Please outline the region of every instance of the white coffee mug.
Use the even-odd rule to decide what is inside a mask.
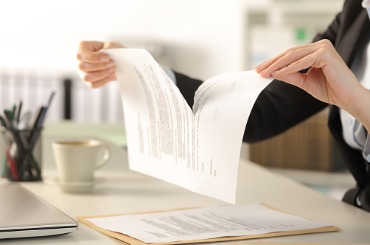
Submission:
[[[105,165],[108,161],[110,157],[110,149],[108,145],[96,140],[89,139],[85,140],[67,140],[53,141],[52,146],[55,160],[58,172],[59,183],[63,191],[68,192],[76,192],[80,193],[87,192],[91,192],[94,186],[94,174],[95,170]]]

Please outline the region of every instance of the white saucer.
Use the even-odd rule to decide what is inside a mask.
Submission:
[[[44,179],[44,183],[51,185],[55,185],[60,186],[63,191],[73,193],[91,193],[95,185],[104,182],[105,178],[95,178],[93,181],[89,182],[90,181],[84,182],[61,182],[58,177],[50,177],[52,178],[48,178]]]
[[[61,188],[64,192],[77,193],[91,193],[95,185],[95,181],[91,181],[93,182],[59,182],[59,184]]]

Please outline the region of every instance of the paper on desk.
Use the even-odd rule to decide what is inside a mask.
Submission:
[[[140,49],[112,49],[106,51],[116,63],[116,75],[119,85],[123,103],[130,169],[161,179],[188,189],[192,191],[231,203],[235,203],[239,158],[244,130],[252,107],[261,90],[271,81],[263,78],[253,71],[226,74],[222,74],[207,80],[197,90],[192,111],[176,86],[147,51]]]
[[[231,240],[261,237],[277,236],[318,232],[337,231],[338,228],[315,222],[296,216],[288,214],[257,204],[250,204],[252,205],[211,207],[194,209],[142,214],[133,214],[91,218],[82,219],[82,222],[89,222],[88,225],[127,235],[147,243],[161,243],[183,241],[195,241],[199,242],[208,239],[227,237]],[[124,240],[128,237],[116,235],[115,238]]]

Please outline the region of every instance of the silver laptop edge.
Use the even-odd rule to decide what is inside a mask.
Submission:
[[[36,237],[60,235],[69,233],[77,230],[78,222],[46,202],[16,183],[8,183],[4,184],[0,184],[0,239]]]

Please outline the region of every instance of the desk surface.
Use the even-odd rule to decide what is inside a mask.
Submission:
[[[370,214],[344,203],[323,195],[281,175],[274,174],[261,167],[249,162],[241,162],[238,181],[237,204],[264,203],[300,216],[339,227],[342,231],[329,233],[301,235],[243,241],[242,244],[298,244],[320,244],[324,243],[337,244],[370,243]],[[22,183],[29,190],[72,217],[81,216],[163,210],[177,208],[207,206],[212,205],[226,205],[223,202],[194,193],[160,180],[127,170],[118,172],[103,172],[97,173],[97,184],[92,194],[88,195],[66,194],[61,192],[57,185],[42,183]],[[1,244],[87,244],[91,245],[98,244],[120,244],[120,243],[81,224],[76,232],[58,237],[42,238],[1,242]],[[45,173],[45,181],[55,178],[55,172]]]

